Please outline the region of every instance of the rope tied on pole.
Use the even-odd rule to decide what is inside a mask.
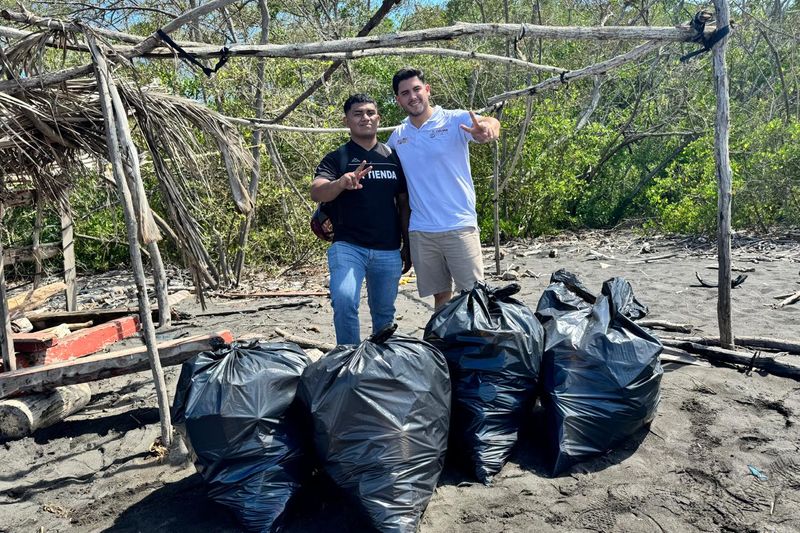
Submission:
[[[723,27],[716,29],[706,37],[705,31],[705,27],[707,23],[715,22],[713,14],[707,11],[699,11],[693,18],[691,22],[691,27],[697,33],[693,41],[701,44],[703,48],[696,50],[685,55],[680,58],[680,62],[686,62],[690,59],[711,50],[715,44],[729,34],[733,22]]]
[[[199,61],[195,55],[188,52],[174,41],[170,36],[159,28],[156,32],[161,40],[177,53],[180,58],[196,66],[202,70],[207,77],[210,77],[226,64],[230,57],[230,50],[226,47],[221,47],[221,56],[213,68],[208,67]]]

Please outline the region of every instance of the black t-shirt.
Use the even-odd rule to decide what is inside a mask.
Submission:
[[[347,172],[354,171],[364,159],[372,169],[361,181],[363,188],[356,190],[344,190],[334,200],[323,205],[323,209],[333,222],[334,232],[334,242],[342,241],[368,248],[384,250],[391,250],[400,248],[400,225],[399,214],[395,200],[398,194],[407,194],[406,181],[397,155],[388,146],[379,142],[370,150],[366,150],[351,140],[336,150],[327,154],[316,169],[315,178],[324,178],[332,181],[337,179]]]

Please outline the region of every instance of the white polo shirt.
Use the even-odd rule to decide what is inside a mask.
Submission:
[[[477,228],[476,201],[470,167],[468,144],[472,136],[460,128],[461,123],[470,127],[473,123],[467,110],[446,110],[436,106],[432,115],[420,128],[416,128],[407,117],[391,135],[387,143],[399,156],[406,177],[411,210],[409,231],[441,232],[470,227]]]

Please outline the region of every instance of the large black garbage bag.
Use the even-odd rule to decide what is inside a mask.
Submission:
[[[250,343],[234,343],[212,352],[203,352],[183,364],[173,407],[173,422],[186,441],[198,471],[207,484],[209,497],[230,509],[245,528],[252,531],[278,531],[287,504],[309,471],[309,456],[304,451],[302,410],[294,403],[299,380],[309,361],[306,355],[297,345],[289,343],[268,343],[255,341]]]
[[[634,297],[628,281],[618,278],[610,280],[603,286],[603,295],[595,298],[572,273],[561,270],[552,275],[550,284],[541,297],[537,312],[545,331],[545,347],[542,368],[542,398],[547,420],[546,434],[554,454],[552,474],[557,475],[573,464],[609,451],[654,419],[660,396],[660,383],[663,371],[659,361],[662,344],[629,319],[624,313],[639,317],[646,310]]]
[[[478,281],[471,290],[463,292],[434,314],[426,326],[424,338],[443,352],[449,364],[453,389],[453,420],[451,437],[472,467],[477,478],[484,483],[489,483],[493,475],[499,472],[511,453],[516,442],[521,423],[527,410],[534,403],[543,347],[543,330],[532,310],[511,296],[519,291],[519,285],[514,284],[496,290]]]
[[[450,384],[446,363],[442,354],[426,342],[413,338],[393,334],[393,326],[374,335],[357,346],[341,345],[309,366],[303,376],[299,394],[313,418],[314,445],[322,468],[338,487],[357,504],[374,527],[381,532],[414,532],[434,490],[444,464],[450,414]]]

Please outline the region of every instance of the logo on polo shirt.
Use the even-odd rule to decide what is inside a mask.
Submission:
[[[432,138],[440,137],[447,134],[449,128],[445,127],[441,127],[443,128],[439,128],[432,130],[429,136]]]
[[[405,144],[409,142],[409,138],[407,137],[402,137],[395,143],[398,145]]]
[[[351,164],[353,163],[360,164],[361,162],[362,161],[357,158],[353,158],[350,162]]]

